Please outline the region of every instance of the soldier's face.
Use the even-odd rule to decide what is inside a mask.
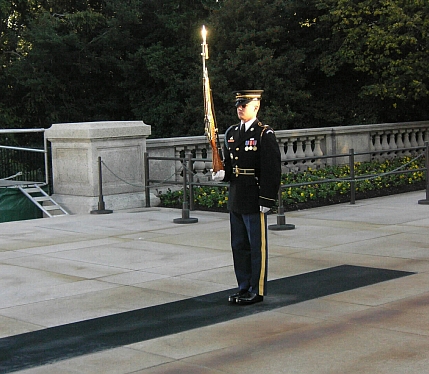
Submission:
[[[256,117],[259,107],[259,103],[257,102],[248,102],[250,103],[239,105],[237,108],[237,113],[238,117],[241,121],[246,122]]]

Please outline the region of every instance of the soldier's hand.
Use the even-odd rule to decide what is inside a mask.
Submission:
[[[262,206],[260,206],[260,212],[265,213],[267,213],[270,209],[270,208]]]
[[[217,182],[218,181],[222,181],[224,179],[225,175],[225,171],[224,170],[220,170],[216,172],[217,173],[212,172],[212,180]]]

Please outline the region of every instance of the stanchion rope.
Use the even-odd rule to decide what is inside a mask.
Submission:
[[[385,176],[396,173],[398,171],[406,167],[415,161],[424,156],[424,154],[420,154],[408,162],[391,171],[367,177],[358,177],[353,179],[347,178],[341,179],[343,178],[335,178],[329,181],[334,182],[357,182],[365,180],[373,180],[383,176]],[[119,176],[108,167],[104,161],[101,161],[102,163],[110,173],[123,182],[134,187],[146,187],[142,184],[140,185],[134,184],[125,180]],[[160,182],[160,183],[149,186],[152,188],[161,187],[167,182],[177,173],[175,172]],[[186,165],[182,165],[181,169],[178,170],[179,173],[185,170],[193,173],[193,170],[190,170]],[[2,180],[11,179],[17,176],[22,175],[22,171],[10,177],[6,178]]]
[[[146,186],[142,184],[140,185],[134,184],[125,180],[112,171],[105,163],[104,161],[101,161],[104,166],[105,166],[107,170],[117,178],[123,182],[134,187],[146,187]],[[166,182],[176,174],[176,172],[174,172],[174,173],[165,179],[159,184],[155,184],[150,186],[150,188],[158,187],[163,186],[165,182]],[[178,170],[180,171],[179,172],[183,170],[183,168]]]
[[[347,179],[335,179],[331,180],[334,182],[336,181],[347,182],[357,182],[365,180],[371,180],[376,179],[380,177],[385,176],[392,174],[393,174],[409,165],[423,156],[425,154],[421,154],[416,157],[408,162],[402,165],[395,169],[388,172],[378,174],[373,176],[367,177],[362,176],[361,178]]]

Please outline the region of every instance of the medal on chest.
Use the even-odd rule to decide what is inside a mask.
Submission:
[[[249,140],[245,141],[245,146],[244,150],[247,151],[257,151],[257,140],[253,139],[255,138],[250,138]]]

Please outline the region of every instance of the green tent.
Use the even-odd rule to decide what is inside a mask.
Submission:
[[[43,217],[42,211],[23,194],[19,189],[15,188],[0,188],[0,222],[6,222],[39,218]]]

